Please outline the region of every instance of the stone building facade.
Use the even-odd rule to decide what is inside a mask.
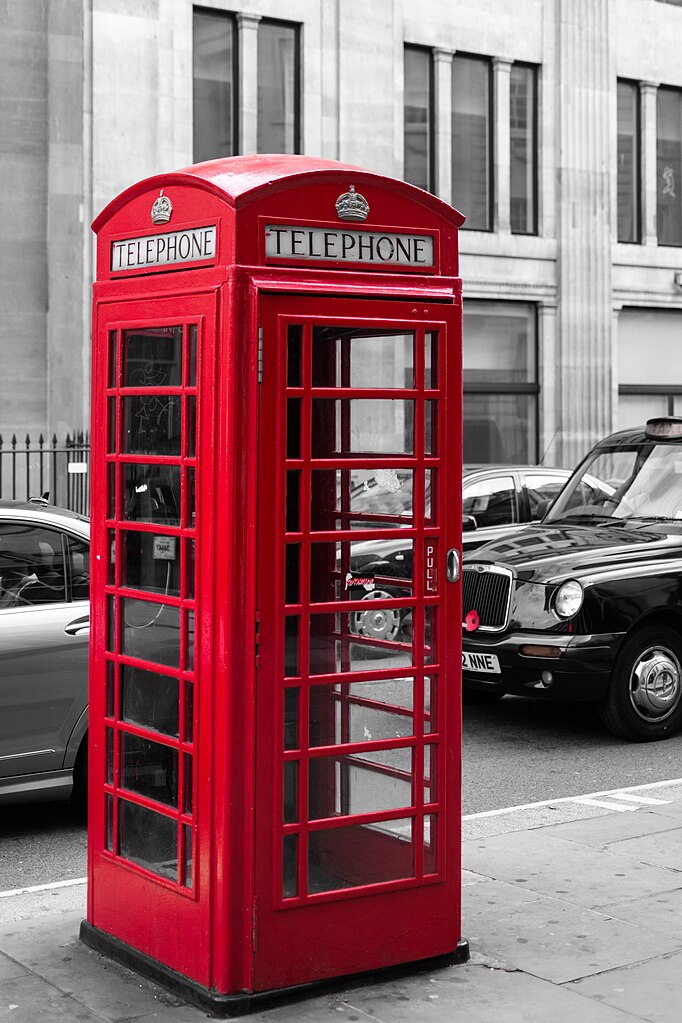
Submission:
[[[459,207],[468,218],[461,240],[465,303],[465,458],[473,460],[573,465],[597,437],[660,412],[682,412],[682,5],[674,0],[390,0],[156,0],[8,0],[0,13],[0,312],[0,433],[79,430],[88,424],[90,287],[93,263],[91,219],[117,192],[140,177],[232,153],[295,151],[337,159],[418,183]]]

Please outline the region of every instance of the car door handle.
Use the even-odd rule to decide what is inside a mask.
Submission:
[[[79,636],[88,635],[90,630],[90,619],[88,615],[75,619],[64,628],[64,632],[68,635],[75,636]]]
[[[446,572],[448,581],[454,583],[458,582],[460,577],[460,555],[458,550],[454,548],[447,551]]]

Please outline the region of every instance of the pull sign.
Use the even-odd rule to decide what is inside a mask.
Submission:
[[[425,589],[427,593],[438,593],[438,570],[436,558],[436,549],[434,544],[428,543],[425,546]]]

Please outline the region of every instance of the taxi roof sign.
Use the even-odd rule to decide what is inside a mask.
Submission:
[[[682,437],[682,417],[675,417],[671,416],[652,418],[646,422],[645,433],[647,437],[661,439],[676,439]]]

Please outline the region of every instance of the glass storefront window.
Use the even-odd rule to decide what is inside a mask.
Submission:
[[[404,180],[425,190],[433,190],[432,160],[433,84],[432,57],[430,50],[413,46],[405,46],[404,51]]]
[[[233,15],[221,11],[195,10],[193,16],[193,154],[195,162],[234,155],[237,151],[236,110],[236,23]]]
[[[258,24],[257,142],[257,153],[295,153],[299,151],[299,96],[299,49],[298,26],[268,21],[264,19]]]
[[[455,207],[467,213],[463,229],[492,230],[492,172],[491,63],[489,59],[456,55],[453,60],[452,79],[452,200]]]
[[[658,242],[662,245],[682,246],[682,90],[660,87],[657,91],[657,208]]]
[[[617,86],[617,191],[618,213],[618,242],[640,242],[640,175],[639,152],[639,88],[636,82],[618,81]]]
[[[536,234],[536,72],[535,68],[520,64],[514,64],[511,69],[510,92],[510,145],[511,149],[510,208],[512,233],[527,234]]]

